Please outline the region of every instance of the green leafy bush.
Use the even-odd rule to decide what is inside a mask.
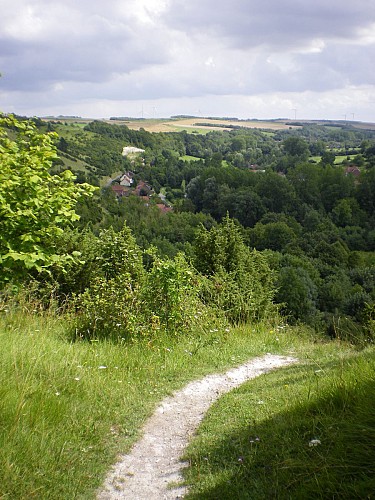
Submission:
[[[133,283],[129,273],[123,273],[110,279],[98,278],[84,293],[77,297],[76,302],[77,312],[73,319],[74,334],[77,338],[94,339],[102,339],[106,338],[114,340],[128,339],[144,332],[145,323],[140,298],[139,285]]]
[[[272,301],[275,292],[274,285],[275,275],[269,266],[265,255],[256,251],[252,251],[244,244],[242,236],[238,227],[227,215],[221,224],[208,231],[202,228],[196,239],[195,248],[195,267],[206,277],[205,284],[202,290],[202,298],[204,302],[223,310],[228,320],[234,323],[242,323],[261,319],[275,311]]]
[[[59,175],[51,175],[50,170],[54,161],[57,157],[56,148],[54,144],[55,134],[40,134],[32,121],[20,121],[12,116],[0,116],[0,261],[1,281],[5,282],[10,280],[25,278],[29,270],[41,271],[54,265],[64,266],[68,260],[72,260],[74,256],[61,254],[55,243],[64,228],[79,218],[75,211],[76,202],[84,196],[91,196],[95,188],[87,184],[75,185],[75,177],[68,169]]]
[[[119,234],[109,230],[102,234],[97,248],[102,248],[98,258],[100,271],[87,289],[76,297],[75,302],[77,313],[73,321],[74,335],[79,338],[121,340],[161,334],[175,335],[196,330],[212,329],[224,323],[219,311],[213,311],[209,306],[205,306],[200,299],[201,281],[195,270],[187,262],[183,255],[179,254],[173,259],[158,259],[152,249],[148,253],[152,261],[148,272],[142,264],[142,254],[129,229],[125,227]]]

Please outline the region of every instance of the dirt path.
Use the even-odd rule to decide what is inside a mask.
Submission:
[[[178,487],[168,488],[168,484],[182,481],[181,471],[185,464],[180,461],[183,451],[211,404],[223,394],[240,385],[244,382],[275,369],[297,362],[296,358],[267,354],[222,374],[210,375],[200,380],[190,383],[181,390],[164,399],[153,415],[145,425],[143,437],[134,446],[128,455],[122,456],[108,476],[103,487],[97,498],[101,500],[125,499],[132,500],[172,500],[183,497],[186,492],[185,487]]]

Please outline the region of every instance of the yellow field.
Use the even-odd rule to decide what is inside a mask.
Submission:
[[[274,130],[281,130],[290,128],[288,121],[264,121],[252,120],[244,121],[212,119],[208,118],[177,118],[175,119],[157,119],[141,120],[111,121],[111,123],[124,124],[134,130],[138,130],[141,128],[151,132],[168,132],[185,130],[190,131],[205,132],[212,130],[231,130],[233,126],[238,126],[248,128],[254,128]],[[205,125],[206,124],[212,124],[212,127]]]

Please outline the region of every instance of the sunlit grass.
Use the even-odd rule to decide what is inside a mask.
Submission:
[[[8,311],[0,315],[1,368],[0,375],[0,497],[8,499],[29,498],[48,498],[52,499],[92,497],[119,452],[126,452],[137,437],[145,420],[165,395],[182,386],[187,381],[240,363],[262,353],[282,351],[271,328],[261,327],[232,331],[213,331],[187,338],[161,338],[151,342],[142,341],[119,345],[103,342],[68,342],[65,329],[66,321],[48,315],[41,317],[31,314]]]
[[[191,491],[187,498],[206,499],[333,498],[370,498],[375,489],[375,446],[375,351],[373,347],[362,353],[351,351],[341,345],[334,343],[325,346],[307,347],[304,354],[300,351],[301,364],[280,370],[251,381],[221,398],[211,409],[186,455],[191,464],[186,475]]]
[[[237,365],[253,357],[267,353],[295,355],[308,364],[279,371],[244,386],[223,399],[212,413],[213,423],[207,424],[212,433],[203,444],[195,445],[190,455],[195,465],[189,480],[196,484],[198,498],[203,498],[223,482],[233,487],[233,481],[240,485],[248,465],[249,440],[261,435],[262,445],[255,440],[249,448],[259,454],[264,442],[272,442],[275,425],[269,426],[270,421],[291,422],[300,419],[306,406],[303,399],[308,394],[308,404],[327,394],[323,390],[327,373],[336,366],[342,371],[343,362],[352,355],[352,349],[344,344],[326,342],[304,329],[291,330],[281,325],[264,325],[220,331],[214,330],[188,337],[145,340],[120,345],[107,342],[68,342],[66,331],[66,320],[47,315],[42,317],[26,313],[8,311],[0,315],[1,368],[0,377],[0,497],[5,499],[42,498],[56,499],[69,498],[92,498],[119,452],[126,452],[137,438],[145,420],[164,397],[190,380]],[[304,423],[305,427],[300,440],[292,445],[310,454],[309,439],[319,438],[326,447],[327,437]],[[218,452],[221,458],[218,471],[211,467]],[[290,436],[294,439],[300,432],[297,427]],[[280,444],[277,439],[271,449],[273,453]],[[289,439],[282,426],[282,441]],[[301,397],[303,412],[298,408]]]

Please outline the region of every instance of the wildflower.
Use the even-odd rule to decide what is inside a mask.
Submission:
[[[249,442],[251,443],[260,442],[260,438],[256,436],[257,437],[251,438],[250,438]]]
[[[81,379],[79,377],[75,377],[74,380],[78,381]]]
[[[56,391],[58,392],[55,392],[55,395],[58,396],[60,395],[60,392]]]
[[[321,441],[318,439],[312,439],[309,443],[309,447],[315,447],[321,444]]]

